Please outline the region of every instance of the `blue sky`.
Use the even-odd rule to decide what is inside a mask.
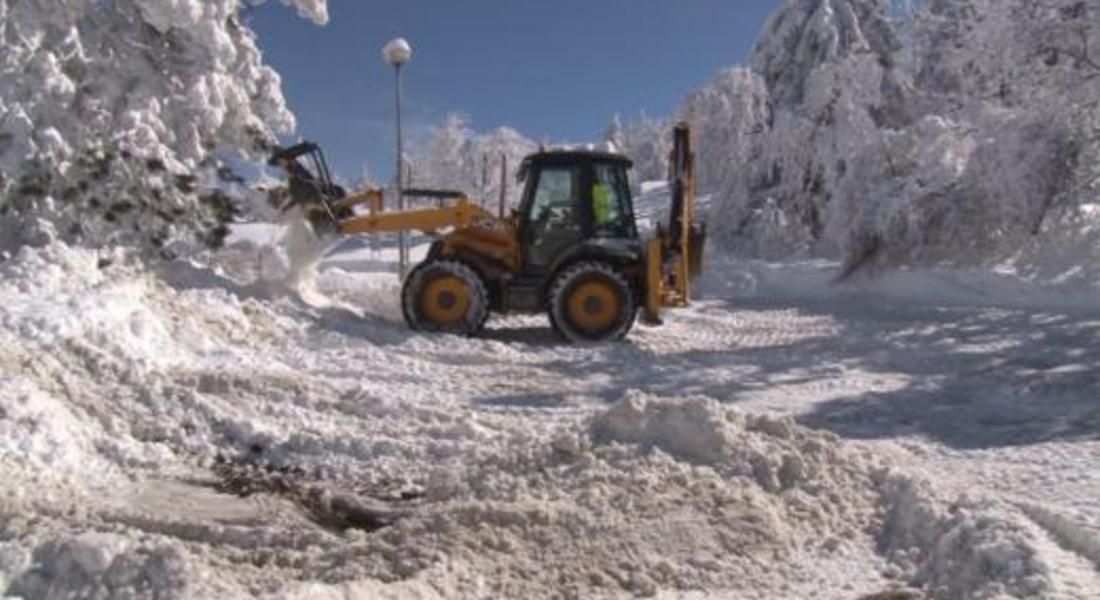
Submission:
[[[269,2],[251,11],[248,20],[258,33],[267,61],[282,74],[285,93],[299,120],[298,136],[320,142],[337,170],[343,177],[356,178],[367,165],[374,179],[387,180],[393,172],[393,71],[381,58],[381,47],[392,37],[403,36],[413,44],[415,54],[405,73],[407,127],[411,137],[421,136],[453,110],[467,114],[478,131],[508,125],[537,140],[581,142],[597,139],[614,113],[662,116],[672,112],[686,93],[710,79],[719,70],[745,60],[768,15],[779,5],[777,0],[329,0],[332,21],[323,28],[298,18],[278,2]]]

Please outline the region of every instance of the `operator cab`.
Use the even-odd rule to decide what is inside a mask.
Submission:
[[[533,275],[551,272],[570,255],[585,251],[598,252],[600,247],[640,244],[628,176],[632,162],[619,154],[585,151],[553,151],[536,153],[525,160],[520,169],[520,179],[526,183],[518,217],[520,246],[526,249],[525,273]]]

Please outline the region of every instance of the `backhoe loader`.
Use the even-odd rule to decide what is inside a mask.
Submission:
[[[626,157],[616,153],[568,150],[540,151],[524,159],[518,176],[524,190],[519,208],[508,214],[494,214],[459,192],[404,189],[405,196],[436,198],[439,206],[405,211],[385,211],[383,193],[375,188],[349,197],[333,184],[320,148],[308,143],[275,153],[270,163],[283,167],[294,186],[312,191],[296,194],[320,235],[348,236],[384,232],[420,231],[434,238],[426,259],[409,272],[402,285],[401,303],[406,323],[415,330],[475,335],[481,331],[491,313],[547,313],[552,326],[563,338],[579,344],[623,339],[630,331],[640,310],[647,323],[661,324],[661,308],[686,306],[691,298],[691,283],[701,270],[706,228],[695,220],[695,170],[690,127],[681,123],[674,128],[674,144],[670,162],[671,212],[668,224],[661,224],[650,239],[642,240],[636,224],[628,172],[633,163]],[[302,156],[312,163],[313,173],[297,162]]]

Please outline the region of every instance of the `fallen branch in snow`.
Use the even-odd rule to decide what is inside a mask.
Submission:
[[[220,492],[243,497],[264,494],[279,496],[290,500],[300,507],[310,520],[324,527],[341,530],[356,529],[372,532],[388,527],[400,520],[413,514],[413,509],[394,506],[388,502],[335,490],[320,484],[310,484],[295,480],[305,477],[304,473],[291,469],[279,469],[235,462],[222,458],[213,470],[220,480],[216,487]]]
[[[925,597],[918,592],[911,590],[894,590],[861,597],[859,600],[919,600]]]
[[[359,529],[371,532],[385,528],[412,514],[412,510],[395,508],[383,502],[348,494],[336,492],[320,487],[308,487],[301,490],[305,496],[304,501],[299,501],[308,511],[315,522],[325,526],[344,530],[349,529]]]

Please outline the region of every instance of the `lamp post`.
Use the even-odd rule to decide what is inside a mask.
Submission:
[[[402,66],[412,58],[412,49],[409,43],[403,38],[397,38],[387,43],[383,50],[384,59],[395,68],[396,131],[396,158],[395,185],[398,201],[398,209],[402,211],[406,209],[403,178],[404,170],[402,116]],[[400,275],[402,279],[407,275],[409,259],[406,233],[402,231],[398,233],[399,243],[399,265]]]

